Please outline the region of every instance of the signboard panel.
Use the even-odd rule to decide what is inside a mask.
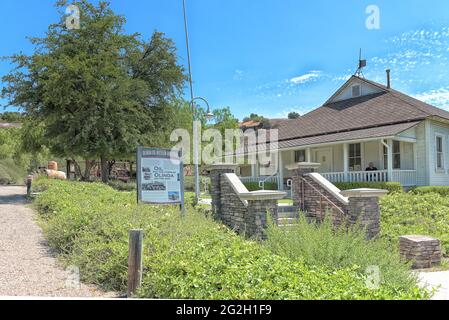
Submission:
[[[146,148],[139,147],[137,151],[137,179],[138,201],[151,204],[179,204],[183,205],[184,201],[183,170],[183,164],[180,156],[180,152],[174,152],[170,149]]]

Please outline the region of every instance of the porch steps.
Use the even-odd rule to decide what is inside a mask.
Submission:
[[[278,218],[277,223],[279,227],[290,227],[296,225],[299,218],[299,208],[295,206],[278,206]]]

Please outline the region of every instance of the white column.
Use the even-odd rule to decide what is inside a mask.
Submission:
[[[349,182],[349,145],[348,143],[344,143],[343,148],[343,156],[344,174],[344,178],[346,182]]]
[[[311,153],[311,148],[307,148],[306,151],[306,162],[312,162]]]
[[[251,176],[252,178],[256,178],[257,176],[257,163],[255,164],[251,164]]]
[[[282,152],[280,151],[278,151],[278,155],[279,159],[278,164],[278,190],[284,190],[284,174],[283,165]]]
[[[388,139],[387,142],[388,147],[387,150],[387,160],[388,164],[387,169],[388,180],[389,182],[393,181],[393,158],[393,143],[392,139]]]

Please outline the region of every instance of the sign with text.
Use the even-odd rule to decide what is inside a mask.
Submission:
[[[183,164],[180,156],[180,152],[176,152],[170,149],[146,148],[139,147],[137,151],[137,174],[138,202],[154,204],[179,204],[183,205],[184,201],[183,170]]]

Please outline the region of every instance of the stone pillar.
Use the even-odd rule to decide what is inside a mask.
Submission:
[[[289,170],[292,170],[292,198],[294,205],[298,207],[303,210],[305,210],[304,204],[302,202],[303,197],[302,192],[303,189],[301,180],[306,174],[314,172],[319,168],[320,164],[319,163],[303,162],[302,163],[298,163],[288,167]]]
[[[222,204],[221,203],[222,196],[221,195],[221,185],[220,181],[223,174],[228,173],[235,173],[237,166],[236,164],[214,164],[207,167],[206,169],[209,173],[209,176],[211,180],[210,192],[212,199],[212,213],[214,218],[220,220]]]
[[[266,239],[265,229],[267,228],[268,223],[267,218],[269,213],[275,224],[277,222],[278,210],[278,200],[282,199],[286,196],[286,192],[272,191],[258,191],[256,192],[249,192],[240,196],[244,200],[248,202],[247,210],[244,221],[245,227],[244,233],[247,238],[262,240]]]
[[[365,228],[367,239],[371,239],[377,236],[380,232],[380,215],[379,198],[387,194],[388,190],[370,189],[355,189],[343,191],[340,193],[349,200],[347,222],[351,225],[358,223]]]
[[[431,268],[437,266],[441,264],[441,244],[439,240],[434,238],[418,235],[413,235],[409,236],[401,236],[399,239],[399,246],[401,259],[408,261],[412,261],[412,268],[418,269]]]

